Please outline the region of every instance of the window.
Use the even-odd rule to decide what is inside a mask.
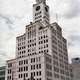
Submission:
[[[28,60],[26,58],[26,64],[28,64]]]
[[[25,77],[25,72],[24,74],[24,79]]]
[[[26,77],[28,77],[28,73],[26,73]]]
[[[24,70],[25,72],[25,68],[24,66]]]
[[[30,49],[28,49],[28,52],[30,52]]]
[[[41,78],[38,79],[41,80]]]
[[[44,42],[45,43],[46,43],[45,39]]]
[[[28,66],[26,66],[26,71],[28,71]]]
[[[46,72],[47,76],[52,77],[52,72],[48,71]]]
[[[24,61],[24,65],[26,63],[25,59]]]
[[[35,62],[35,58],[31,58],[31,63]]]
[[[54,66],[54,71],[57,72],[59,72],[59,68],[55,67]]]
[[[20,79],[20,74],[18,76]]]
[[[46,62],[51,63],[52,62],[51,59],[52,58],[46,57]]]
[[[39,69],[41,69],[41,64],[39,64]]]
[[[35,76],[35,72],[31,72],[31,75],[34,76]]]
[[[23,71],[23,67],[21,67],[21,73]]]
[[[48,39],[46,39],[46,42],[48,42]]]
[[[19,65],[23,65],[23,61],[19,61]]]
[[[36,73],[38,77],[38,70]]]
[[[65,80],[65,77],[63,76],[61,76],[61,80]]]
[[[35,73],[34,71],[34,75],[35,77]]]
[[[10,63],[9,62],[8,67],[12,67],[12,63]]]
[[[31,70],[34,70],[35,69],[35,65],[31,65]]]
[[[18,77],[21,78],[22,78],[22,74],[19,74]]]
[[[46,47],[48,47],[48,44],[46,44]]]
[[[44,49],[44,53],[48,53],[49,52],[47,48],[45,51]]]
[[[39,71],[39,75],[41,76],[41,71]]]
[[[36,67],[37,69],[41,69],[41,64],[37,64]]]
[[[39,58],[38,56],[36,59],[36,62],[40,62],[41,60],[40,56]]]
[[[54,77],[57,78],[59,78],[59,74],[54,73]]]
[[[22,79],[22,75],[21,73],[21,77]]]
[[[33,76],[33,73],[31,71],[31,76]]]
[[[38,63],[36,66],[37,70],[38,68]]]
[[[35,66],[34,64],[34,68],[35,70]]]
[[[46,69],[52,70],[52,66],[48,64],[46,64]]]
[[[20,73],[20,69],[19,67],[19,71]]]
[[[8,72],[8,74],[11,74],[11,69],[9,69]]]
[[[34,15],[36,16],[38,15],[41,14],[41,11],[37,13]]]

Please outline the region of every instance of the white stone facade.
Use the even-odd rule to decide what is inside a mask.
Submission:
[[[25,34],[22,35],[17,37],[16,40],[16,59],[8,61],[7,64],[6,74],[7,73],[6,79],[9,80],[25,80],[23,79],[29,80],[31,76],[31,74],[34,78],[34,80],[72,80],[71,75],[70,77],[70,72],[68,71],[70,71],[68,63],[68,58],[67,47],[67,43],[66,39],[62,36],[62,30],[60,26],[56,23],[49,24],[49,21],[48,22],[48,24],[44,25],[43,22],[47,21],[47,20],[42,17],[43,21],[42,22],[38,21],[36,23],[34,18],[34,23],[29,23],[31,24],[27,25],[25,31],[26,31]],[[44,1],[40,0],[40,3],[39,0],[35,0],[37,1],[37,4],[33,5],[33,9],[36,9],[34,8],[40,5],[44,7],[40,10],[43,11],[43,14],[41,15],[45,16],[44,11],[45,11],[44,9],[46,5],[44,4],[46,4],[45,0]],[[16,66],[15,67],[15,68],[8,67],[8,66],[10,63]],[[33,16],[35,19],[34,15],[35,17],[36,12],[33,10]],[[12,70],[11,71],[8,75],[8,70]],[[14,70],[15,75],[14,77],[13,72]],[[12,78],[9,78],[10,77]]]
[[[16,75],[17,71],[17,67],[16,63],[17,65],[17,60],[15,59],[11,59],[13,60],[9,60],[7,61],[6,70],[6,75],[5,80],[13,80],[15,77],[15,80],[17,80],[17,73]]]
[[[71,80],[71,78],[69,74],[68,58],[67,51],[67,45],[66,41],[63,37],[62,35],[62,31],[58,24],[56,23],[51,24],[45,27],[40,22],[38,23],[31,23],[31,24],[26,26],[26,30],[25,34],[16,38],[17,39],[16,48],[16,60],[15,58],[16,64],[16,73],[15,71],[16,75],[16,79],[15,77],[14,80],[23,80],[25,76],[26,79],[30,78],[31,74],[33,74],[35,75],[33,75],[35,80],[47,80],[45,79],[50,80]],[[34,67],[39,63],[41,65],[41,69],[35,69],[31,70],[31,66],[35,66]],[[32,63],[31,64],[31,59],[33,58],[40,58],[41,62],[34,61],[36,62]],[[49,61],[48,66],[50,70],[48,72],[46,68],[47,67],[46,63],[50,60],[48,59],[49,57],[51,61],[51,64]],[[48,54],[48,58],[47,59],[49,60],[44,60],[45,56],[47,56]],[[37,71],[41,71],[40,72],[41,75],[36,75],[36,74],[40,74]],[[27,63],[26,65],[26,61],[27,59]],[[21,65],[19,65],[20,63],[21,61]],[[13,62],[12,60],[11,64]],[[46,76],[49,75],[48,77]],[[10,61],[9,62],[10,64]]]

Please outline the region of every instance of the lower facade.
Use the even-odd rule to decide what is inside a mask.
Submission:
[[[59,68],[56,68],[60,66],[56,66],[53,64],[53,59],[51,55],[47,54],[37,54],[39,55],[28,56],[23,58],[15,59],[7,61],[6,74],[6,79],[4,80],[32,80],[30,79],[39,80],[72,80],[72,79],[69,74],[69,71],[66,76],[64,72],[64,74],[60,74],[58,71],[57,73],[58,69]]]

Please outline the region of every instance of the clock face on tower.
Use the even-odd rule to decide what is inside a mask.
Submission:
[[[48,12],[48,8],[46,7],[45,6],[45,11]]]
[[[37,6],[36,9],[36,11],[39,11],[40,10],[40,6]]]

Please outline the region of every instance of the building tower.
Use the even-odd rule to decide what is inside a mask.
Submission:
[[[72,80],[71,76],[70,75],[68,63],[68,59],[67,46],[67,42],[65,38],[64,38],[62,34],[62,30],[60,26],[56,23],[49,24],[49,8],[46,4],[46,0],[36,0],[36,4],[33,5],[33,24],[32,22],[28,25],[27,25],[25,29],[25,33],[22,35],[17,37],[16,40],[16,58],[12,60],[7,61],[6,74],[6,80],[22,80],[26,79],[27,80],[31,80],[31,75],[34,79],[35,80]]]
[[[3,67],[0,67],[0,80],[5,80],[5,73],[6,69],[5,71],[5,66],[1,66]]]
[[[72,58],[72,64],[80,64],[80,58],[78,57],[76,58]]]
[[[34,23],[38,22],[42,22],[44,25],[44,26],[48,25],[50,20],[49,19],[49,7],[50,6],[46,5],[46,0],[36,0],[36,4],[33,5],[33,22],[36,22]]]
[[[74,74],[73,79],[74,80],[80,80],[80,57],[75,57],[77,58],[72,58],[72,63],[69,65],[72,66],[73,72],[73,76]]]

